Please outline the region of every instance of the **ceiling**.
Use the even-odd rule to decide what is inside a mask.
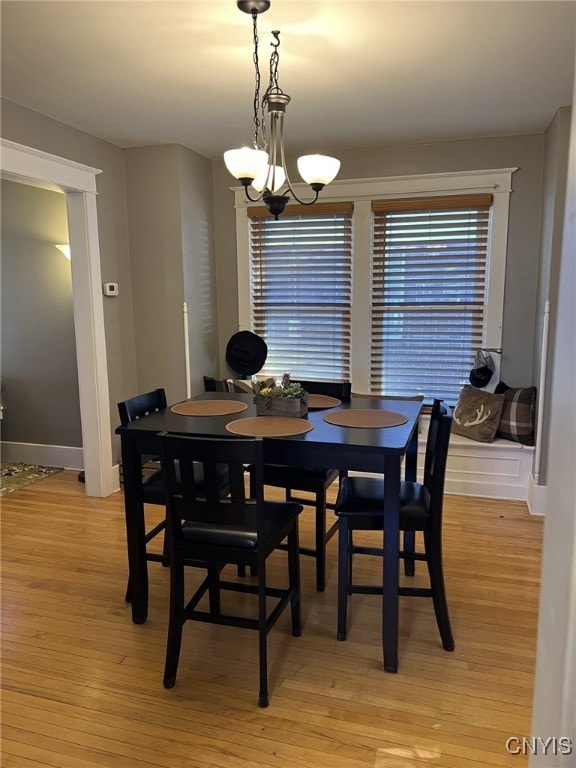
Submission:
[[[557,109],[572,103],[575,58],[576,2],[524,0],[423,1],[349,0],[273,0],[270,10],[259,18],[260,58],[264,88],[267,80],[271,29],[281,29],[279,83],[292,98],[286,118],[286,145],[290,152],[331,152],[434,141],[539,133],[546,130]],[[211,159],[219,159],[225,149],[250,144],[252,137],[253,62],[251,17],[239,11],[234,0],[110,1],[79,0],[72,2],[2,0],[1,97],[124,147],[179,143]]]

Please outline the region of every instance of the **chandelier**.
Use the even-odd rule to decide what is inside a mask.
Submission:
[[[223,156],[227,169],[244,187],[247,199],[253,202],[263,201],[276,220],[283,212],[291,196],[302,205],[309,205],[315,203],[322,188],[334,179],[340,169],[340,160],[319,154],[300,156],[297,161],[298,172],[314,193],[313,199],[303,200],[297,195],[291,183],[286,165],[284,145],[284,116],[291,97],[283,92],[278,82],[280,31],[272,31],[273,36],[269,83],[261,99],[260,94],[261,79],[259,66],[257,16],[270,8],[270,0],[237,0],[237,6],[241,11],[251,14],[253,22],[253,32],[255,80],[253,107],[254,136],[252,148],[246,147],[226,151]],[[269,130],[266,126],[266,112],[269,119]]]

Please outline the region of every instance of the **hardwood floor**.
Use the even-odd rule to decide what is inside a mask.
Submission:
[[[75,472],[62,472],[2,499],[2,768],[217,768],[367,768],[488,768],[527,765],[527,759],[506,753],[506,738],[529,736],[538,605],[542,519],[531,517],[524,503],[449,496],[445,506],[445,573],[456,651],[448,654],[441,648],[430,599],[401,598],[399,672],[395,676],[382,672],[379,598],[355,595],[351,598],[349,640],[336,642],[336,538],[329,544],[328,587],[323,595],[315,592],[313,559],[302,557],[304,633],[293,639],[286,614],[269,634],[270,708],[257,709],[257,634],[245,630],[197,624],[186,626],[177,686],[170,691],[161,687],[164,659],[168,570],[150,563],[151,601],[148,623],[134,626],[125,600],[126,564],[122,494],[103,499],[86,498]],[[301,538],[311,538],[311,511],[302,514]],[[375,560],[356,567],[377,576],[381,565]]]

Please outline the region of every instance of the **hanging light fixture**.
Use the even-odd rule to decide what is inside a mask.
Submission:
[[[287,171],[284,146],[284,116],[291,97],[284,93],[278,84],[279,44],[280,31],[272,31],[274,40],[271,44],[273,48],[270,60],[270,77],[268,87],[260,101],[260,70],[259,66],[257,16],[270,8],[270,0],[237,0],[237,6],[241,11],[251,14],[253,22],[253,30],[255,81],[253,108],[254,133],[253,148],[245,147],[224,152],[225,164],[231,174],[243,184],[247,199],[253,202],[262,200],[276,220],[283,212],[291,196],[303,205],[311,205],[316,201],[322,188],[334,179],[340,169],[340,160],[322,155],[306,155],[298,158],[297,164],[300,175],[315,193],[311,200],[303,200],[295,192]],[[266,127],[266,111],[270,120],[269,139]],[[256,194],[251,196],[250,186]]]

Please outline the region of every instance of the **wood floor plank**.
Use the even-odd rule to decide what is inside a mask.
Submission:
[[[168,692],[163,686],[169,570],[150,563],[150,618],[142,627],[131,623],[130,606],[125,603],[126,558],[123,498],[120,492],[106,499],[87,498],[74,473],[64,471],[3,498],[0,573],[2,580],[2,765],[8,768],[336,768],[523,768],[528,760],[506,753],[505,739],[529,735],[532,702],[538,609],[542,520],[530,516],[524,503],[451,496],[446,498],[444,548],[447,591],[456,644],[453,654],[442,650],[430,600],[401,598],[398,674],[382,672],[380,598],[355,594],[350,601],[350,628],[347,642],[336,641],[336,539],[330,542],[326,592],[316,593],[313,559],[302,557],[304,634],[293,639],[288,618],[283,616],[269,635],[270,708],[257,708],[257,646],[254,632],[206,625],[186,626],[177,686]],[[378,581],[382,568],[379,558],[361,558],[355,567],[362,579]],[[283,578],[285,553],[274,553],[269,570],[274,577]],[[301,537],[313,541],[312,515],[307,511],[301,519]],[[425,567],[420,563],[412,583],[425,584]],[[160,520],[162,509],[148,507],[148,520]]]

